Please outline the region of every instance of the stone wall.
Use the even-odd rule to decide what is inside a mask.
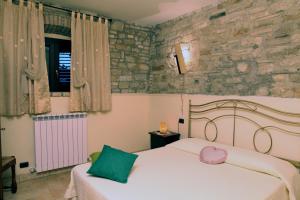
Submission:
[[[111,76],[112,92],[117,93],[148,93],[148,86],[150,70],[150,41],[153,28],[151,27],[144,27],[124,22],[120,20],[115,19],[110,23],[109,30],[109,34],[111,58]],[[63,11],[52,8],[46,8],[44,13],[45,29],[46,33],[63,35],[64,36],[71,36],[71,19],[70,14]],[[61,93],[57,93],[58,97],[62,95]]]
[[[220,4],[204,8],[199,11],[186,15],[156,26],[153,34],[150,54],[151,66],[151,73],[149,79],[149,93],[176,93],[181,92],[220,95],[247,95],[293,97],[300,97],[300,0],[227,0]],[[179,42],[189,43],[191,47],[193,67],[186,75],[178,75],[176,68],[170,67],[170,59],[168,58],[174,49],[174,44]]]
[[[139,26],[132,24],[127,23],[117,20],[113,20],[112,24],[111,24],[109,33],[110,45],[111,69],[112,91],[114,93],[147,93],[148,89],[148,83],[150,71],[150,43],[152,32],[151,33],[152,28]]]

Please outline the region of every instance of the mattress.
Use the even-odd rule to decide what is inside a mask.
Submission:
[[[198,199],[213,200],[271,200],[280,200],[297,199],[299,192],[297,184],[299,179],[297,170],[287,163],[283,164],[286,168],[281,173],[280,170],[284,161],[279,160],[279,167],[272,168],[269,162],[266,166],[269,169],[260,169],[262,166],[260,160],[253,160],[249,159],[249,163],[244,159],[245,155],[238,153],[242,160],[238,163],[234,158],[235,148],[232,157],[228,156],[229,162],[217,165],[208,165],[199,161],[199,151],[205,144],[201,141],[198,145],[198,140],[189,139],[185,139],[164,147],[138,153],[139,155],[128,179],[128,183],[124,184],[105,179],[90,176],[86,172],[90,166],[90,163],[77,166],[71,171],[71,181],[65,197],[74,200],[177,200],[185,199],[190,200]],[[258,166],[253,166],[255,162],[259,162]],[[268,162],[270,157],[265,157]]]

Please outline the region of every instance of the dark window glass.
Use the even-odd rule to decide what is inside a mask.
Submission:
[[[50,92],[69,92],[70,90],[70,79],[71,57],[71,41],[69,40],[55,39],[51,38],[47,38],[45,39],[45,43],[46,49],[45,47],[46,55],[46,60],[48,68],[48,73]]]

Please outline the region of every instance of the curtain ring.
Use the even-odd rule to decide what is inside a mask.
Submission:
[[[39,3],[39,9],[41,12],[43,8],[43,4]]]
[[[77,12],[76,15],[77,20],[80,20],[80,16],[81,17],[79,12]]]

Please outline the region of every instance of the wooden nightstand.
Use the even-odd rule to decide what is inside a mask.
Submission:
[[[180,134],[175,132],[170,132],[170,131],[166,134],[159,134],[159,131],[152,131],[154,132],[149,132],[151,139],[151,149],[162,147],[166,145],[175,141],[179,140],[180,136]]]

